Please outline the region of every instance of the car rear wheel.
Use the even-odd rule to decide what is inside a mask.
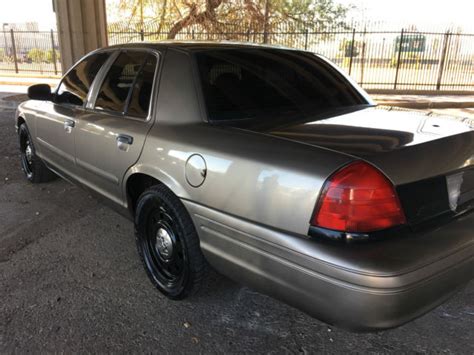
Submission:
[[[19,128],[19,139],[21,158],[21,166],[24,173],[26,177],[30,182],[35,183],[47,182],[52,180],[57,177],[52,171],[48,169],[41,159],[37,155],[31,137],[26,124],[22,124]]]
[[[137,248],[146,271],[153,284],[168,298],[177,300],[186,298],[197,291],[203,278],[206,268],[206,262],[199,245],[199,239],[191,219],[182,202],[167,188],[163,185],[158,185],[150,188],[141,195],[137,205],[135,219],[135,231]]]

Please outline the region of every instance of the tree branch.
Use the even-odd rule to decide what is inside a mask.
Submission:
[[[215,11],[221,4],[225,0],[206,0],[206,7],[203,12],[198,12],[198,7],[196,3],[189,4],[190,8],[188,15],[187,15],[172,26],[168,35],[168,39],[174,39],[179,32],[183,29],[191,25],[195,24],[199,24],[206,25],[216,19]]]

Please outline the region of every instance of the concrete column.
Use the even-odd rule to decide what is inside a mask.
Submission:
[[[87,53],[98,48],[107,46],[107,29],[105,0],[53,0],[54,9],[56,14],[62,69],[63,73],[67,71],[74,63]]]

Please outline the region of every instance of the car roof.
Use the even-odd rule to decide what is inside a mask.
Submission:
[[[147,48],[164,49],[171,48],[180,49],[186,51],[190,51],[214,49],[234,49],[257,48],[288,50],[301,50],[299,49],[276,45],[258,44],[245,42],[225,41],[187,41],[165,40],[166,41],[146,42],[138,42],[123,44],[119,44],[103,48],[114,49],[139,48]]]

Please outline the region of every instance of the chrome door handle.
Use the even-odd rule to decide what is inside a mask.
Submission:
[[[128,135],[123,134],[119,134],[116,138],[117,144],[118,149],[125,151],[127,151],[129,147],[129,146],[133,144],[133,137]]]
[[[73,127],[74,128],[75,126],[75,121],[70,119],[66,119],[64,122],[64,129],[67,133],[71,133]]]

